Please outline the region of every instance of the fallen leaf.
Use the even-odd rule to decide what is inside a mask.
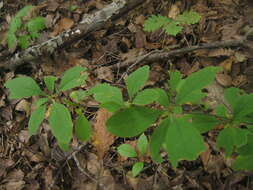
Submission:
[[[29,117],[31,109],[31,105],[27,100],[23,99],[16,105],[15,110],[18,111],[25,112],[27,117],[28,115]]]
[[[225,87],[231,86],[232,84],[232,79],[229,75],[220,73],[218,74],[216,74],[216,79],[219,84]]]
[[[98,159],[99,159],[98,156],[92,153],[91,152],[88,156],[87,162],[87,166],[86,166],[88,171],[92,174],[96,176],[99,176],[100,174],[101,169],[101,165]]]
[[[105,80],[109,82],[113,82],[114,78],[114,75],[112,71],[109,67],[101,67],[95,70],[97,71],[95,71],[97,74],[98,79]]]
[[[61,33],[66,30],[70,29],[74,24],[74,21],[72,19],[66,18],[62,18],[56,25],[53,32],[49,35],[52,37],[53,37]]]

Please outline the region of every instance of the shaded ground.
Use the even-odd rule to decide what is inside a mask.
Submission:
[[[252,173],[244,172],[234,172],[230,167],[231,159],[224,159],[224,155],[215,146],[215,132],[206,134],[206,143],[208,150],[195,161],[181,161],[177,170],[173,171],[169,163],[155,164],[149,158],[145,158],[145,169],[138,178],[133,178],[128,174],[135,159],[127,160],[118,156],[115,150],[117,146],[124,141],[135,144],[135,139],[117,139],[103,130],[104,122],[110,115],[104,110],[99,110],[96,102],[86,101],[87,115],[94,127],[94,138],[88,143],[80,146],[75,138],[72,143],[73,151],[68,153],[60,152],[46,122],[42,125],[40,135],[29,137],[27,130],[28,117],[31,110],[31,104],[36,100],[32,99],[11,101],[7,99],[7,90],[3,88],[4,81],[20,74],[29,75],[41,82],[44,75],[54,75],[59,76],[67,69],[76,65],[81,65],[90,68],[90,74],[86,88],[100,82],[108,82],[119,87],[123,86],[122,75],[126,75],[126,68],[119,64],[124,61],[156,49],[177,49],[194,45],[224,40],[234,40],[244,33],[245,27],[253,25],[253,6],[251,1],[235,0],[201,0],[197,1],[187,0],[168,1],[164,0],[154,1],[150,0],[98,31],[92,33],[83,39],[75,42],[51,55],[41,57],[32,63],[25,64],[12,71],[4,71],[0,73],[0,141],[0,189],[100,189],[160,189],[205,189],[209,190],[214,189],[253,189]],[[248,91],[252,91],[253,77],[252,79],[253,68],[251,64],[253,60],[253,49],[236,47],[232,48],[222,48],[199,50],[192,53],[174,57],[165,61],[151,63],[151,75],[148,85],[153,86],[164,86],[167,79],[167,69],[177,68],[186,76],[203,67],[210,65],[218,65],[224,67],[224,72],[220,74],[216,78],[218,85],[225,87],[234,86],[243,88]],[[18,1],[6,0],[0,7],[0,57],[7,51],[5,35],[11,18],[21,7],[30,3],[38,6],[37,14],[47,17],[47,28],[37,43],[44,41],[77,24],[82,18],[85,13],[91,13],[102,8],[112,1],[95,0],[85,1],[78,0],[66,1],[61,0],[51,1]],[[147,33],[143,31],[143,23],[149,14],[160,14],[171,17],[191,8],[203,16],[200,23],[193,26],[186,27],[183,33],[173,37],[167,35],[161,31]],[[142,65],[137,64],[133,70]]]

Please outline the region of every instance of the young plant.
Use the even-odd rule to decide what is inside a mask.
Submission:
[[[159,15],[153,15],[151,16],[145,21],[144,26],[144,30],[148,32],[152,32],[157,30],[161,28],[169,35],[175,36],[182,31],[184,25],[190,25],[198,23],[201,17],[197,12],[191,11],[186,11],[182,14],[178,15],[176,19],[173,20],[173,19]]]
[[[128,144],[123,144],[118,147],[117,150],[120,155],[125,157],[132,158],[137,157],[142,157],[147,153],[148,147],[148,141],[147,137],[143,134],[138,138],[137,144],[137,148],[140,154],[139,156],[138,155],[138,154],[132,146]],[[133,177],[135,177],[142,171],[144,166],[144,162],[140,161],[134,164],[132,168],[132,173]]]
[[[26,49],[29,45],[31,41],[36,39],[39,38],[39,32],[44,29],[45,29],[45,19],[42,17],[27,18],[29,14],[33,11],[33,6],[29,5],[28,5],[19,10],[18,12],[11,21],[7,35],[8,48],[14,50],[18,44],[22,49]]]
[[[10,90],[10,94],[9,98],[14,99],[27,98],[33,96],[38,96],[39,98],[34,104],[35,108],[30,117],[28,125],[29,134],[32,135],[36,134],[40,126],[44,119],[47,119],[51,128],[52,133],[56,138],[60,147],[64,150],[67,151],[71,140],[73,135],[73,123],[70,110],[73,108],[74,109],[73,114],[77,115],[75,123],[75,133],[79,140],[84,141],[88,140],[90,136],[91,132],[91,128],[89,123],[87,119],[83,113],[84,111],[82,107],[80,107],[78,103],[84,99],[88,94],[84,91],[72,91],[70,95],[73,101],[73,102],[66,99],[61,99],[61,93],[74,88],[80,86],[84,84],[87,77],[86,67],[77,66],[65,71],[58,85],[55,84],[57,78],[53,76],[44,76],[44,82],[47,88],[46,92],[42,91],[38,84],[30,77],[24,76],[20,77],[10,80],[5,83],[5,87]]]

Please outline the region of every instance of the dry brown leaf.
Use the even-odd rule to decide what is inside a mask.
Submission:
[[[218,73],[220,74],[216,74],[216,79],[219,84],[225,87],[231,86],[232,82],[232,80],[231,76],[230,76],[226,74]]]
[[[213,49],[209,51],[208,56],[211,57],[215,57],[226,56],[230,56],[234,54],[234,51],[230,49],[227,49],[222,48],[218,49]]]
[[[97,151],[98,155],[99,158],[102,159],[109,148],[114,141],[114,136],[106,130],[106,122],[108,118],[113,114],[109,112],[106,109],[100,108],[97,113],[96,120],[93,127],[93,141],[92,143],[95,147]]]
[[[96,176],[99,176],[101,171],[101,165],[98,159],[98,156],[92,153],[91,152],[88,156],[87,162],[87,166],[86,166],[88,171],[92,174]],[[80,164],[83,163],[82,161]],[[83,160],[83,158],[80,159]]]
[[[226,59],[218,65],[222,67],[223,67],[224,70],[228,72],[232,71],[231,70],[232,64],[234,63],[234,59],[233,58],[230,58]]]
[[[18,111],[25,112],[27,117],[28,115],[29,117],[30,113],[31,105],[27,100],[23,99],[16,105],[15,110]]]
[[[176,18],[180,12],[180,11],[179,7],[175,4],[173,4],[170,9],[169,12],[168,17],[173,19],[177,19]]]
[[[114,78],[114,76],[112,70],[108,67],[101,67],[97,69],[96,68],[97,77],[102,80],[105,80],[109,82],[113,82]]]
[[[64,31],[69,29],[74,25],[74,21],[72,19],[66,18],[62,18],[56,25],[53,32],[49,35],[52,37],[53,37],[59,34]]]

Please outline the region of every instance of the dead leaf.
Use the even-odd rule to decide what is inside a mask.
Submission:
[[[140,29],[138,28],[135,34],[135,44],[136,48],[144,48],[146,45],[146,36],[144,32]]]
[[[99,159],[102,159],[107,151],[109,150],[109,148],[114,141],[114,136],[106,130],[106,122],[109,117],[113,114],[109,112],[106,109],[100,108],[97,113],[96,120],[93,126],[93,141],[92,143],[95,147],[96,148]]]
[[[29,130],[21,130],[21,131],[18,136],[20,141],[20,142],[25,143],[27,143],[28,142],[30,137],[28,131]]]
[[[31,108],[30,110],[31,106],[31,105],[27,100],[23,99],[16,105],[15,110],[18,111],[25,112],[27,117],[28,116],[30,115]]]
[[[215,57],[226,56],[230,56],[234,54],[234,51],[230,49],[227,49],[222,48],[218,49],[214,49],[209,51],[208,56],[211,57]]]
[[[66,18],[62,18],[56,25],[53,32],[49,35],[52,37],[53,37],[61,33],[66,30],[70,29],[74,24],[74,21],[72,19]]]
[[[105,80],[109,82],[113,82],[114,78],[114,74],[113,74],[111,69],[108,67],[101,67],[95,70],[97,71],[95,71],[97,74],[98,79]]]
[[[173,19],[177,19],[176,18],[180,12],[180,11],[179,7],[175,4],[173,4],[170,9],[169,12],[168,17]]]
[[[219,84],[225,87],[231,86],[232,84],[232,79],[229,75],[220,73],[216,74],[216,79]]]
[[[99,176],[100,174],[101,169],[101,165],[98,159],[99,159],[98,156],[92,153],[91,152],[88,156],[87,163],[87,170],[92,174],[96,176]]]

